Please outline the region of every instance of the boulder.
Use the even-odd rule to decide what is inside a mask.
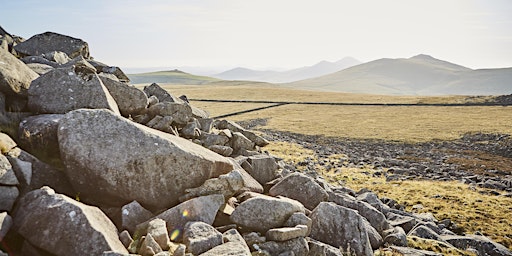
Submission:
[[[56,63],[61,64],[65,64],[71,60],[67,54],[61,51],[53,51],[45,53],[42,56],[47,59]]]
[[[142,113],[148,105],[148,99],[144,92],[134,87],[128,85],[124,83],[120,82],[104,77],[100,76],[100,78],[103,83],[116,102],[117,102],[120,113],[124,116],[135,115]]]
[[[286,255],[303,256],[307,256],[309,253],[309,248],[308,243],[305,238],[301,237],[293,239],[282,242],[270,241],[257,245],[260,250],[268,251],[271,255]],[[287,253],[289,254],[282,254]]]
[[[416,219],[412,217],[408,216],[406,216],[391,212],[387,212],[386,216],[390,225],[395,226],[393,227],[399,226],[404,229],[404,230],[407,234],[417,223]]]
[[[493,241],[485,236],[473,235],[460,236],[456,235],[444,235],[440,237],[450,244],[461,250],[467,250],[468,248],[472,248],[476,250],[479,255],[499,256],[511,256],[512,252],[504,246],[500,244]]]
[[[203,222],[196,221],[192,221],[187,223],[184,228],[184,233],[183,237],[184,243],[187,247],[187,251],[194,255],[198,255],[203,253],[223,243],[223,238],[222,234],[210,225]]]
[[[57,68],[61,66],[61,65],[55,62],[51,61],[44,57],[45,56],[39,55],[41,56],[28,56],[20,59],[22,62],[28,65],[29,64],[41,64],[49,66],[53,68]]]
[[[166,223],[168,232],[172,241],[181,241],[183,234],[183,229],[186,223],[190,221],[200,221],[210,225],[213,224],[216,215],[219,209],[224,203],[224,197],[220,194],[205,196],[191,199],[182,203],[159,214],[154,218],[163,219]],[[137,230],[142,234],[146,233],[149,221],[137,225]]]
[[[28,107],[33,113],[64,114],[73,110],[82,108],[103,109],[108,109],[119,114],[119,110],[117,104],[96,74],[86,74],[80,73],[76,66],[68,68],[63,68],[55,69],[45,74],[33,81],[28,92]]]
[[[123,230],[119,235],[119,238],[121,242],[122,242],[126,249],[127,248],[128,248],[133,241],[134,241],[131,236],[129,232],[127,230]]]
[[[128,77],[119,67],[115,66],[109,66],[105,64],[98,61],[89,59],[88,61],[91,65],[95,67],[99,74],[100,73],[110,74],[116,77],[118,81],[125,83],[127,83],[131,81]]]
[[[292,173],[280,181],[269,190],[269,195],[274,196],[281,195],[289,198],[294,199],[302,203],[307,209],[312,210],[317,206],[320,202],[327,201],[328,195],[326,191],[312,178],[301,173]]]
[[[66,172],[74,188],[84,199],[115,205],[122,205],[131,201],[136,200],[149,209],[163,209],[176,205],[180,196],[184,193],[185,189],[197,187],[209,178],[216,177],[231,171],[234,167],[229,160],[190,141],[155,130],[128,120],[107,110],[91,110],[81,109],[69,113],[60,121],[58,135],[62,159],[66,168]]]
[[[180,130],[180,134],[183,138],[192,139],[196,139],[200,137],[201,133],[200,127],[198,121],[197,123],[196,119],[192,119],[194,120],[189,122]]]
[[[285,224],[286,227],[294,227],[298,225],[304,225],[308,228],[308,232],[307,235],[309,235],[311,229],[312,221],[312,220],[303,213],[302,213],[297,212],[292,214]]]
[[[439,241],[444,241],[439,234],[434,231],[426,226],[420,224],[413,228],[407,235],[410,236],[414,236],[422,238],[434,240]]]
[[[383,245],[384,242],[382,237],[370,223],[363,217],[362,219],[364,223],[365,228],[367,232],[370,243],[373,250],[375,250],[379,248]]]
[[[39,75],[33,71],[9,52],[5,50],[0,48],[0,92],[1,92],[7,95],[15,95],[25,97],[27,96],[27,91],[30,86],[32,81],[39,77]]]
[[[6,211],[10,212],[19,195],[19,191],[17,187],[15,186],[6,186],[0,185],[0,211]]]
[[[0,154],[0,185],[14,186],[19,184],[19,183],[14,171],[13,172],[12,166],[8,160],[4,155]]]
[[[267,231],[265,236],[266,236],[267,241],[276,241],[280,242],[289,240],[294,239],[300,237],[306,237],[308,233],[308,227],[305,225],[298,225],[294,227],[292,227],[274,228]]]
[[[187,189],[185,190],[186,194],[181,197],[179,201],[184,201],[194,197],[216,194],[223,194],[226,201],[231,197],[241,190],[244,186],[244,181],[242,175],[239,170],[234,170],[229,173],[222,175],[217,178],[207,179],[200,187]]]
[[[16,147],[17,145],[11,137],[4,133],[0,132],[0,152],[1,154],[5,154],[7,153]]]
[[[72,37],[51,32],[46,32],[41,34],[35,35],[24,42],[17,44],[14,48],[18,54],[25,56],[35,56],[54,51],[60,51],[66,53],[70,58],[74,58],[78,56],[82,56],[85,58],[89,58],[90,56],[88,45],[85,41]]]
[[[12,226],[13,225],[13,221],[11,216],[6,213],[8,212],[1,212],[0,215],[0,243],[6,235]]]
[[[208,147],[206,147],[210,150],[214,152],[223,156],[231,156],[233,152],[233,150],[232,148],[228,146],[213,145]]]
[[[56,194],[50,187],[44,187],[26,194],[20,201],[18,209],[14,218],[14,224],[13,228],[21,235],[32,244],[49,252],[56,255],[100,255],[105,251],[112,251],[122,253],[128,253],[118,238],[118,232],[114,225],[103,212],[96,207],[86,205],[61,194]],[[38,229],[41,232],[33,232]]]
[[[53,70],[54,68],[51,66],[46,64],[36,63],[28,63],[27,66],[28,67],[33,71],[39,75],[42,75],[47,73]]]
[[[242,151],[247,150],[245,151],[252,150],[255,146],[255,144],[241,133],[239,132],[234,132],[233,135],[232,139],[230,141],[230,145],[237,154],[240,155]]]
[[[166,223],[164,220],[160,219],[157,218],[150,221],[149,221],[147,229],[147,234],[152,236],[159,246],[161,248],[164,250],[169,250],[169,246],[170,242],[169,235],[166,227]]]
[[[373,255],[373,252],[364,223],[361,216],[354,210],[340,206],[330,202],[322,202],[311,212],[310,217],[312,220],[312,225],[310,237],[314,239],[331,245],[351,254],[360,255]]]
[[[63,114],[45,114],[43,115],[31,116],[24,119],[19,123],[18,135],[21,147],[28,151],[38,155],[39,158],[54,157],[60,158],[59,148],[57,135],[58,123],[64,116]]]
[[[272,228],[283,227],[285,223],[293,213],[298,212],[304,213],[305,211],[304,206],[299,202],[295,200],[283,197],[278,198],[262,195],[257,197],[251,198],[243,202],[238,206],[235,209],[231,216],[231,220],[236,224],[245,228],[263,233]]]
[[[135,234],[136,229],[137,225],[151,219],[154,215],[149,211],[143,207],[136,201],[133,201],[128,204],[124,205],[121,209],[121,222],[122,228],[130,232],[130,234]]]
[[[433,256],[442,256],[443,254],[425,250],[416,249],[407,247],[397,246],[390,246],[390,248],[395,252],[400,254],[397,255],[410,255]]]
[[[151,234],[147,234],[142,240],[139,251],[138,251],[140,255],[145,256],[152,256],[163,251],[162,249],[156,241]]]
[[[172,116],[174,125],[182,127],[185,126],[192,117],[192,110],[190,106],[186,104],[182,103],[166,102],[160,102],[152,106],[147,109],[147,113],[152,117],[157,116]]]
[[[312,256],[343,256],[343,255],[339,249],[328,244],[323,243],[310,238],[308,238],[309,254],[307,255]]]
[[[268,155],[262,154],[253,156],[249,156],[246,161],[241,166],[253,177],[261,184],[263,185],[277,178],[278,176],[278,166],[276,161],[274,157]]]
[[[407,246],[408,243],[406,234],[404,230],[401,227],[397,226],[398,227],[394,227],[390,234],[384,237],[384,243],[388,244],[389,245],[403,246]]]
[[[202,143],[205,147],[210,147],[215,145],[224,146],[229,142],[229,138],[227,136],[219,134],[213,134],[203,133],[203,135],[201,139]]]
[[[215,127],[218,129],[226,129],[230,130],[234,132],[239,132],[241,133],[247,138],[253,142],[258,146],[263,147],[269,144],[267,140],[251,131],[245,129],[239,125],[234,122],[226,120],[222,120],[215,122]]]
[[[146,86],[145,86],[143,90],[145,92],[148,97],[155,96],[158,100],[158,102],[166,102],[183,103],[183,101],[177,97],[174,96],[168,93],[165,89],[161,88],[158,84],[154,83],[150,84],[152,85]]]

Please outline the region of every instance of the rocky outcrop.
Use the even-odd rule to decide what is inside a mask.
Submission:
[[[83,109],[70,112],[60,121],[58,135],[62,159],[66,167],[66,172],[75,190],[80,193],[84,200],[116,205],[122,205],[133,200],[137,201],[146,207],[157,209],[164,209],[177,204],[180,196],[188,188],[198,187],[209,178],[217,177],[232,170],[233,166],[227,159],[193,143],[187,140],[148,128],[125,119],[107,110],[87,110]]]
[[[14,46],[15,51],[23,56],[35,56],[56,51],[60,51],[66,53],[70,58],[74,58],[78,56],[82,56],[85,58],[89,58],[90,56],[88,44],[84,41],[80,39],[52,32],[46,32],[41,34],[35,35],[27,40]]]
[[[83,204],[63,195],[57,194],[50,188],[44,187],[41,189],[32,191],[23,197],[20,201],[20,205],[14,217],[14,229],[32,244],[47,251],[56,255],[67,255],[71,254],[78,255],[100,255],[105,251],[113,251],[121,253],[128,253],[118,238],[118,231],[114,225],[102,211],[97,208]],[[36,230],[40,232],[33,232]]]

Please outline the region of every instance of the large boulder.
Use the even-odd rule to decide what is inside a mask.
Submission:
[[[198,222],[189,222],[185,225],[184,232],[184,243],[187,247],[187,251],[194,255],[198,255],[203,253],[223,243],[223,238],[222,234],[209,224],[202,222],[196,221]]]
[[[59,120],[65,115],[61,114],[46,114],[42,115],[31,116],[24,119],[19,123],[18,135],[21,147],[30,152],[44,158],[49,157],[60,157],[58,141],[57,140],[57,131]]]
[[[275,179],[278,177],[278,166],[276,161],[274,157],[264,154],[258,154],[260,155],[249,156],[245,162],[242,165],[246,171],[260,183],[260,184],[265,185],[266,183]]]
[[[312,178],[301,173],[292,173],[280,181],[269,190],[269,195],[274,196],[281,195],[290,198],[294,199],[302,203],[307,209],[312,210],[317,206],[320,202],[327,201],[328,197],[328,193]]]
[[[69,113],[60,121],[58,135],[61,156],[65,166],[67,174],[73,186],[83,199],[113,205],[122,205],[135,200],[149,209],[163,209],[176,205],[180,196],[189,188],[198,187],[208,179],[230,172],[234,167],[228,159],[191,142],[187,140],[158,131],[130,121],[107,110],[95,110],[81,109]]]
[[[459,249],[464,250],[471,248],[475,249],[478,253],[478,255],[501,256],[512,256],[512,251],[508,249],[504,246],[500,244],[493,241],[485,236],[473,235],[460,236],[454,235],[444,235],[440,237],[445,241]]]
[[[131,234],[135,234],[136,229],[137,225],[144,222],[148,220],[154,216],[151,212],[144,208],[136,201],[133,201],[128,204],[124,205],[121,209],[121,222],[122,228],[128,230]]]
[[[100,76],[100,78],[103,83],[117,103],[121,114],[124,116],[134,115],[139,114],[145,110],[148,104],[148,99],[145,93],[137,88],[133,87],[121,82],[116,81],[106,77]]]
[[[128,253],[118,238],[118,233],[116,227],[100,209],[83,204],[63,195],[57,194],[49,187],[44,187],[26,194],[20,201],[18,209],[14,218],[14,229],[32,244],[49,252],[56,255],[100,255],[105,251],[112,251],[120,253]]]
[[[54,69],[33,81],[28,91],[28,106],[31,112],[51,114],[64,114],[72,110],[83,108],[100,109],[108,109],[116,113],[120,113],[117,104],[99,78],[95,73],[84,73],[76,67]]]
[[[213,248],[204,253],[201,254],[201,256],[232,256],[236,255],[241,256],[250,256],[251,254],[250,250],[248,246],[243,238],[236,229],[232,229],[223,233],[223,241],[224,243]]]
[[[66,53],[70,58],[74,58],[78,56],[82,56],[85,58],[89,58],[90,56],[89,50],[87,42],[80,39],[52,32],[47,32],[35,35],[24,42],[17,44],[14,48],[18,54],[25,56],[35,56],[54,51],[60,51]]]
[[[236,207],[230,218],[235,223],[240,226],[249,230],[252,230],[264,233],[270,229],[274,228],[283,227],[286,222],[290,217],[290,216],[296,212],[305,212],[304,206],[299,202],[295,200],[283,197],[278,198],[262,195],[247,200]]]
[[[7,95],[16,95],[26,97],[27,95],[27,91],[30,86],[32,81],[40,76],[33,71],[9,52],[1,48],[0,49],[0,92],[1,92]]]
[[[351,254],[358,255],[373,255],[373,252],[363,220],[363,218],[354,210],[343,207],[330,202],[322,202],[313,210],[310,216],[312,220],[312,225],[310,237],[321,242],[329,244]]]

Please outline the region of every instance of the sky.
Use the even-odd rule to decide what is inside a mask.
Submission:
[[[489,68],[512,67],[512,1],[507,0],[253,0],[68,0],[0,0],[0,26],[10,33],[27,38],[40,33],[51,31],[82,39],[88,43],[92,55],[95,59],[110,65],[127,68],[180,67],[204,67],[227,69],[240,66],[258,69],[280,68],[285,69],[312,65],[323,60],[334,61],[350,56],[364,62],[382,58],[408,58],[418,54],[425,54],[471,68]]]

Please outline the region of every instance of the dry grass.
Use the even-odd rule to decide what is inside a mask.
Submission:
[[[385,106],[321,106],[299,105],[287,105],[231,117],[232,120],[239,121],[260,118],[270,118],[265,128],[311,135],[322,135],[341,138],[380,139],[396,141],[417,142],[436,140],[453,140],[468,132],[482,132],[512,134],[512,110],[508,107],[465,107]]]
[[[248,110],[268,106],[275,104],[253,103],[218,103],[195,101],[191,101],[192,105],[201,109],[207,110],[210,114],[211,117],[214,117],[246,110]]]

